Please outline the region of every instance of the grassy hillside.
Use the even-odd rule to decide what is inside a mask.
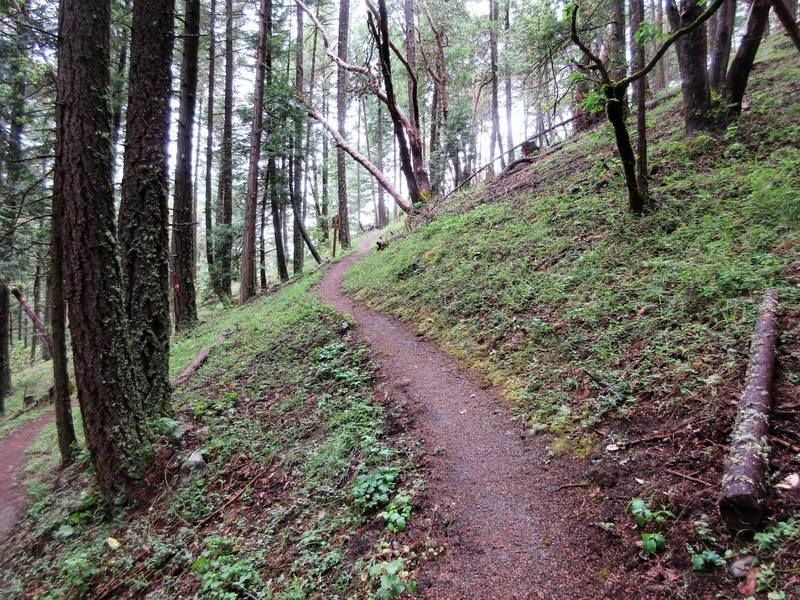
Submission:
[[[719,137],[683,138],[678,97],[649,113],[652,212],[636,220],[626,213],[624,183],[609,127],[580,136],[518,176],[481,186],[452,200],[434,221],[357,264],[348,275],[344,288],[366,303],[404,319],[503,390],[523,428],[532,433],[552,431],[551,451],[591,459],[588,480],[606,492],[589,496],[590,516],[601,522],[632,523],[620,498],[644,497],[682,511],[680,522],[666,526],[670,568],[692,570],[684,542],[703,545],[689,524],[706,512],[715,528],[714,498],[733,410],[745,373],[749,341],[763,290],[774,286],[780,294],[784,334],[778,401],[791,408],[800,394],[800,360],[797,325],[800,314],[800,60],[786,40],[775,38],[762,50],[748,91],[750,108]],[[600,528],[595,546],[611,563],[605,577],[610,589],[626,589],[625,560],[637,555],[638,532],[608,533]],[[706,578],[665,585],[670,594],[698,594],[701,587],[734,584],[721,573],[724,583]],[[622,442],[669,430],[683,424],[679,435],[616,453]],[[775,459],[776,481],[799,466],[797,458],[781,447]],[[778,492],[773,508],[781,519],[798,509],[796,497]],[[775,434],[796,440],[791,419],[779,416]],[[700,472],[706,487],[663,471],[664,465],[689,477]],[[715,548],[721,555],[726,548],[722,541]]]
[[[151,489],[131,511],[113,514],[90,483],[91,469],[84,455],[80,464],[60,474],[57,482],[34,480],[29,486],[33,503],[17,534],[4,548],[0,597],[62,598],[185,597],[222,598],[330,598],[337,594],[377,592],[382,585],[406,586],[415,559],[404,542],[415,525],[412,507],[419,499],[423,487],[404,439],[386,434],[402,416],[382,404],[367,351],[351,338],[338,315],[320,304],[310,290],[319,277],[309,276],[275,295],[240,308],[218,313],[198,330],[198,337],[174,345],[176,372],[222,330],[231,333],[188,384],[175,392],[178,416],[163,421],[156,468],[150,474]],[[209,468],[205,476],[188,483],[181,482],[180,464],[199,447]],[[54,431],[46,430],[32,452],[46,468]]]

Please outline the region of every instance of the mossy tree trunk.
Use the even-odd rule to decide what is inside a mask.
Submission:
[[[173,23],[175,0],[134,0],[126,126],[126,135],[120,211],[120,247],[125,288],[125,303],[130,329],[131,340],[143,378],[141,383],[146,410],[153,414],[168,414],[170,405],[169,362],[170,325],[169,300],[168,181],[167,152],[169,133]]]
[[[194,239],[195,231],[194,223],[192,173],[192,130],[197,98],[200,6],[199,0],[185,0],[185,6],[180,77],[180,95],[177,131],[177,149],[172,219],[172,285],[174,318],[176,331],[192,328],[197,320],[195,281]]]
[[[337,147],[337,183],[339,234],[339,241],[343,249],[350,249],[349,214],[347,195],[346,170],[346,154],[343,148]],[[337,65],[337,120],[338,132],[342,137],[346,137],[347,85],[347,71],[343,66]],[[349,0],[339,0],[338,44],[337,49],[338,58],[342,61],[347,61],[348,49],[349,15]]]
[[[128,491],[140,481],[151,460],[151,448],[147,425],[148,421],[138,383],[141,377],[131,351],[114,221],[111,132],[111,113],[108,94],[110,69],[110,0],[62,0],[59,30],[59,62],[56,109],[56,157],[54,192],[64,209],[64,255],[71,258],[65,262],[65,285],[76,379],[86,438],[100,486],[110,498]]]
[[[233,239],[232,226],[232,126],[234,65],[233,48],[233,0],[226,0],[225,74],[224,93],[224,109],[220,174],[219,198],[216,229],[215,266],[217,274],[216,280],[217,286],[216,292],[223,304],[229,304],[231,297],[231,287],[232,243]]]

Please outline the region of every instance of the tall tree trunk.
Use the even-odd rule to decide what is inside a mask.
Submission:
[[[130,346],[114,222],[111,133],[111,111],[108,103],[109,69],[110,2],[106,0],[62,0],[59,33],[59,62],[56,110],[56,155],[54,189],[57,206],[63,206],[64,255],[71,258],[65,262],[65,282],[76,379],[86,438],[99,484],[109,498],[129,491],[144,475],[152,456],[147,426],[149,418],[143,409],[142,396],[137,384],[139,376]]]
[[[505,101],[507,134],[508,162],[515,160],[513,137],[512,116],[513,99],[512,96],[512,77],[511,79],[510,57],[506,56],[506,63],[505,90]],[[504,25],[505,39],[504,51],[508,54],[510,47],[510,42],[509,38],[510,32],[510,6],[511,0],[506,0],[505,9],[505,21]]]
[[[668,56],[666,53],[655,67],[654,85],[653,86],[655,90],[661,90],[665,88],[667,83],[667,70]],[[655,14],[655,20],[657,35],[658,38],[663,34],[663,5],[665,0],[655,0],[656,7]],[[655,39],[654,46],[659,44],[658,39]]]
[[[339,235],[339,241],[343,249],[350,249],[349,215],[347,197],[346,168],[345,151],[339,146],[337,152],[337,180]],[[338,132],[344,138],[346,134],[347,90],[347,70],[341,66],[337,66],[337,118]],[[346,61],[348,52],[349,10],[349,0],[339,0],[338,48],[337,53],[340,60]]]
[[[404,11],[405,41],[406,59],[412,72],[416,75],[416,46],[415,42],[416,32],[414,9],[413,0],[403,0]],[[411,77],[408,77],[407,88],[408,110],[410,116],[414,111],[413,101],[416,92]]]
[[[382,108],[380,103],[378,103],[377,116],[377,165],[379,170],[383,171],[384,167],[383,123]],[[383,228],[388,224],[388,216],[385,202],[384,187],[379,185],[378,188],[378,227]]]
[[[40,259],[37,259],[34,276],[33,295],[33,300],[34,302],[33,307],[34,315],[38,316],[40,312],[41,286],[41,266]],[[36,357],[38,336],[34,335],[33,334],[31,344],[31,352],[30,357],[32,365],[35,361]]]
[[[503,155],[500,128],[498,93],[498,64],[497,28],[498,14],[497,0],[489,0],[489,13],[490,24],[489,39],[490,39],[491,115],[492,127],[491,132],[489,152],[489,168],[487,169],[490,178],[495,176],[494,163],[496,149],[500,154],[500,161],[501,169],[505,169],[505,161]]]
[[[797,6],[795,2],[791,0],[771,0],[772,7],[782,26],[796,48],[800,52],[800,31],[796,19]]]
[[[293,256],[293,274],[302,273],[304,260],[304,239],[302,233],[303,225],[302,221],[303,189],[302,185],[303,177],[303,125],[306,118],[298,112],[295,122],[294,133],[294,192],[292,200],[294,217],[293,238],[294,249]],[[296,13],[295,74],[295,92],[298,98],[304,98],[304,28],[303,11],[298,9]]]
[[[710,88],[718,92],[724,80],[730,57],[736,9],[736,0],[725,0],[716,13],[716,25],[714,33],[713,42],[708,71],[708,76]]]
[[[129,46],[129,38],[128,29],[124,23],[120,27],[120,45],[117,63],[112,83],[112,100],[113,104],[112,125],[112,150],[114,154],[114,167],[116,166],[117,150],[120,135],[122,116],[125,76],[125,72],[127,65]],[[124,0],[123,4],[126,13],[130,6],[130,0]]]
[[[319,225],[320,227],[322,240],[326,243],[329,238],[329,230],[330,226],[329,215],[330,196],[329,191],[329,147],[328,136],[322,135],[322,163],[321,176],[322,180],[321,203],[321,216]],[[323,114],[327,122],[329,116],[329,95],[327,84],[323,89]]]
[[[264,88],[266,63],[265,59],[267,42],[267,16],[271,11],[271,0],[261,0],[256,66],[255,89],[255,96],[250,138],[250,155],[247,188],[247,196],[244,219],[243,240],[241,263],[240,304],[245,304],[256,292],[255,270],[256,215],[258,198],[259,164],[261,152]]]
[[[170,116],[172,44],[175,0],[134,0],[125,148],[120,211],[120,247],[125,288],[125,302],[132,343],[137,352],[145,408],[151,415],[169,415],[171,391],[169,373],[170,318],[169,309],[168,166],[169,122]]]
[[[180,80],[180,96],[177,135],[177,149],[172,221],[172,280],[175,329],[179,331],[193,327],[197,320],[193,243],[195,229],[194,224],[192,178],[192,132],[197,96],[200,5],[199,0],[185,0],[184,31]]]
[[[740,112],[744,95],[757,52],[767,27],[770,7],[770,0],[753,0],[750,7],[743,37],[732,61],[725,80],[724,95],[727,105],[728,113],[732,116],[737,116]]]
[[[232,242],[233,238],[232,225],[232,125],[233,99],[234,62],[233,51],[233,0],[226,0],[225,76],[223,133],[222,144],[218,215],[217,216],[217,246],[215,250],[215,266],[217,271],[218,295],[223,304],[229,304],[231,296],[231,284]]]
[[[204,209],[205,227],[206,257],[210,280],[212,288],[217,295],[221,296],[217,272],[214,259],[214,241],[212,215],[212,184],[213,162],[214,117],[215,105],[216,43],[215,29],[216,25],[216,0],[211,0],[209,12],[209,55],[207,117],[206,152],[205,169],[205,204]]]
[[[637,178],[638,192],[641,199],[641,206],[630,206],[631,210],[638,213],[647,202],[648,192],[647,165],[646,94],[646,87],[647,79],[645,75],[635,81],[637,108],[637,139],[638,143],[637,172]],[[643,0],[630,0],[630,10],[631,28],[635,35],[645,21],[644,6]],[[634,34],[634,53],[632,57],[632,71],[637,72],[645,68],[645,43],[641,41],[637,42]]]
[[[10,350],[9,346],[10,336],[9,326],[10,320],[10,296],[8,287],[4,282],[0,284],[0,415],[4,414],[5,410],[5,397],[9,395],[11,386],[10,367]]]
[[[688,136],[712,127],[711,109],[711,100],[706,61],[707,60],[706,27],[704,22],[692,32],[680,38],[676,43],[681,80],[685,129]],[[680,11],[673,0],[665,0],[667,4],[667,12],[672,30],[672,32],[692,24],[703,12],[706,6],[697,0],[682,0]]]
[[[268,177],[270,184],[270,199],[271,211],[276,253],[276,259],[278,274],[281,281],[287,281],[289,278],[285,253],[281,221],[279,191],[279,183],[277,179],[276,166],[276,162],[274,156],[270,155],[268,162]]]
[[[267,289],[266,258],[265,236],[266,218],[266,208],[268,200],[270,182],[269,179],[269,172],[267,169],[267,175],[265,179],[263,192],[261,196],[259,230],[259,265],[260,287],[262,291]]]
[[[52,288],[53,283],[51,270],[46,268],[44,301],[43,312],[43,321],[50,331],[51,330],[52,324],[52,312],[51,308]],[[51,359],[52,355],[48,350],[46,345],[42,345],[42,360],[47,361]]]

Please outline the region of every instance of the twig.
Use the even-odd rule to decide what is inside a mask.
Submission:
[[[796,453],[800,453],[800,447],[780,438],[773,436],[774,441],[778,444]]]
[[[704,485],[711,488],[714,484],[706,481],[702,479],[686,474],[664,467],[664,471],[675,476],[679,477]]]
[[[589,482],[582,482],[578,483],[571,483],[562,485],[553,490],[553,493],[560,491],[564,489],[573,488],[577,488],[588,487],[592,484]]]
[[[223,505],[218,508],[198,522],[197,527],[202,527],[241,496],[251,485],[265,474],[268,468],[265,468],[260,471],[244,486]]]

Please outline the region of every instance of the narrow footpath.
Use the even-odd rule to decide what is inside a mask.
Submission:
[[[4,542],[12,532],[25,507],[26,496],[23,481],[23,472],[26,459],[26,452],[35,439],[46,425],[54,420],[54,412],[49,410],[37,418],[24,424],[0,439],[0,543]]]
[[[320,298],[337,310],[356,318],[358,335],[380,354],[381,372],[391,398],[405,398],[414,408],[417,433],[424,441],[430,465],[429,493],[435,504],[446,509],[452,520],[447,529],[451,544],[443,556],[425,566],[419,580],[421,594],[428,600],[600,598],[602,585],[591,578],[592,555],[581,538],[582,518],[572,495],[556,491],[559,486],[580,476],[557,468],[547,470],[542,461],[546,457],[545,444],[538,440],[523,440],[511,419],[506,403],[490,389],[486,389],[431,342],[422,340],[406,325],[393,318],[360,306],[339,290],[348,267],[373,248],[379,234],[365,237],[356,252],[330,267],[320,285]]]

